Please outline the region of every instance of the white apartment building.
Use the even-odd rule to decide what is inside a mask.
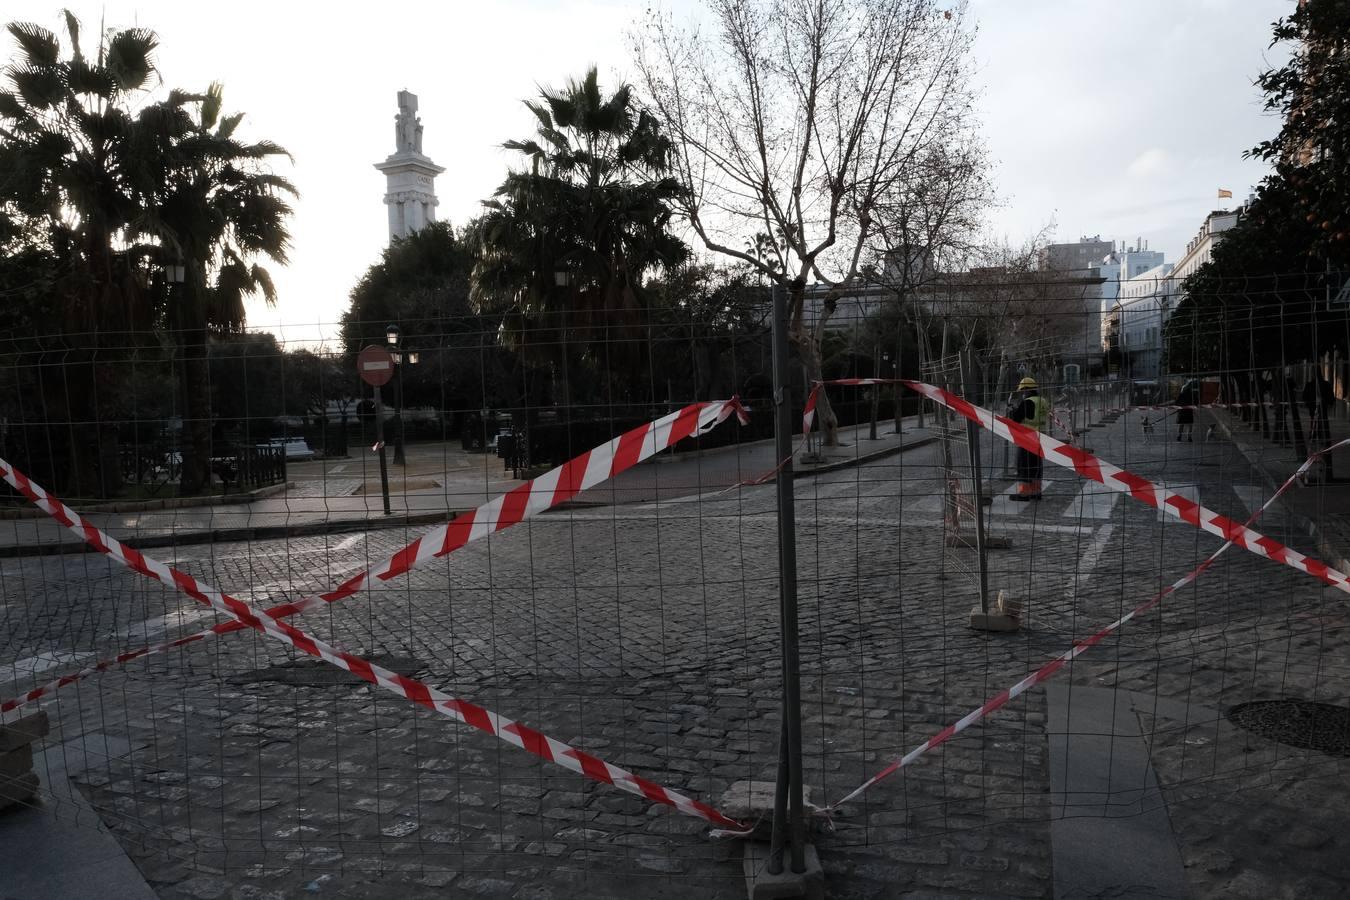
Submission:
[[[1231,211],[1214,211],[1208,214],[1198,233],[1188,244],[1185,252],[1173,269],[1173,277],[1177,282],[1182,282],[1197,269],[1211,259],[1213,246],[1222,238],[1222,233],[1234,227],[1245,210],[1245,206]]]
[[[1133,248],[1123,244],[1120,249],[1107,254],[1092,270],[1095,275],[1102,278],[1099,329],[1103,350],[1109,347],[1109,331],[1113,326],[1112,312],[1119,298],[1122,284],[1164,264],[1164,252],[1148,250],[1147,242],[1138,237]]]
[[[1120,282],[1119,295],[1107,319],[1115,345],[1120,351],[1121,370],[1124,377],[1132,379],[1154,379],[1160,376],[1162,369],[1164,326],[1177,301],[1178,282],[1173,275],[1174,265],[1164,263]]]

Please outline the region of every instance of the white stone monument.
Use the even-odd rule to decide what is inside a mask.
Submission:
[[[390,241],[407,236],[435,220],[435,210],[438,203],[434,188],[435,177],[446,169],[436,165],[422,153],[422,126],[417,114],[418,105],[417,96],[405,90],[398,93],[399,112],[396,118],[396,151],[385,160],[374,167],[386,175],[387,185],[384,201],[388,209],[388,224]]]

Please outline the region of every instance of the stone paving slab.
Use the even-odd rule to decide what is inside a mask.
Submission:
[[[1187,896],[1184,866],[1134,708],[1135,697],[1123,691],[1051,683],[1046,688],[1050,725],[1049,753],[1054,800],[1051,807],[1055,897],[1141,896],[1181,900]]]
[[[105,826],[98,812],[69,781],[91,768],[130,754],[134,747],[123,739],[90,733],[44,751],[34,761],[47,788],[43,791],[44,801],[11,810],[0,816],[0,895],[9,900],[155,900],[156,896],[113,833]]]

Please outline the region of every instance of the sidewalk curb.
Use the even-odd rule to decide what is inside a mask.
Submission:
[[[911,442],[902,444],[816,466],[801,468],[794,464],[793,473],[794,479],[814,476],[852,467],[896,455],[934,443],[938,440],[938,436],[930,435]]]
[[[138,550],[199,544],[280,539],[378,530],[436,524],[460,515],[462,510],[447,511],[375,518],[338,519],[292,525],[250,526],[169,534],[150,535],[143,538],[125,537],[117,538],[135,546]],[[0,558],[58,555],[91,552],[95,549],[85,542],[63,541],[52,543],[0,546]]]
[[[294,483],[289,481],[263,487],[250,492],[196,497],[169,497],[153,500],[100,502],[81,507],[86,513],[120,513],[240,505],[268,498],[289,489]],[[26,506],[0,509],[0,521],[16,520],[46,517],[45,513],[35,507]]]
[[[1319,554],[1323,557],[1323,561],[1343,572],[1350,571],[1350,559],[1332,543],[1331,539],[1316,522],[1286,505],[1285,512],[1298,524],[1296,525],[1314,540]],[[1235,439],[1226,419],[1215,414],[1214,420],[1224,437],[1237,448],[1252,468],[1258,472],[1273,494],[1281,485],[1259,464],[1259,457],[1255,457],[1241,442]]]
[[[389,517],[337,519],[291,525],[248,526],[233,528],[151,535],[142,538],[118,537],[140,550],[201,544],[281,539],[439,524],[463,513],[461,509]],[[804,469],[793,468],[794,479],[812,477],[882,459],[934,443],[939,438],[930,435],[914,441]],[[51,543],[0,546],[0,559],[85,553],[95,549],[85,542],[62,541]],[[590,508],[624,504],[612,504],[588,501],[570,501],[559,508]]]

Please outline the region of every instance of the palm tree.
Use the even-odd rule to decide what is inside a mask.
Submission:
[[[537,119],[536,138],[504,143],[504,148],[522,153],[529,166],[509,173],[474,228],[479,257],[472,276],[473,297],[480,306],[511,310],[518,337],[528,332],[538,335],[533,342],[557,345],[565,377],[568,344],[595,358],[594,340],[600,336],[634,339],[644,275],[657,268],[674,266],[688,257],[687,247],[669,232],[671,204],[683,187],[669,175],[672,146],[654,118],[638,106],[629,85],[621,85],[609,96],[603,95],[594,67],[579,81],[571,80],[562,91],[542,90],[539,100],[524,103]],[[607,357],[616,362],[613,346]]]
[[[267,159],[288,154],[272,142],[244,143],[233,137],[243,114],[221,117],[223,88],[214,82],[204,95],[173,94],[159,109],[154,137],[160,152],[144,154],[147,164],[140,174],[154,200],[149,226],[160,236],[165,266],[181,266],[186,277],[172,294],[162,321],[176,337],[180,348],[184,431],[181,494],[200,492],[209,482],[211,403],[205,350],[209,332],[238,330],[245,321],[244,300],[258,293],[271,305],[276,297],[270,273],[256,261],[260,256],[284,265],[290,242],[286,221],[291,211],[286,198],[298,194],[290,181],[267,170]]]
[[[185,466],[185,488],[196,489],[205,483],[209,436],[204,350],[207,328],[233,329],[243,323],[243,298],[256,291],[273,300],[272,279],[254,260],[261,255],[283,263],[289,239],[284,224],[290,183],[263,170],[264,159],[285,152],[271,143],[244,144],[232,136],[242,116],[220,117],[221,93],[217,84],[202,96],[173,91],[165,101],[132,109],[154,79],[155,34],[145,29],[129,29],[105,35],[92,62],[81,51],[78,19],[65,13],[69,57],[61,59],[61,42],[48,30],[29,23],[11,23],[7,29],[20,46],[21,58],[4,69],[10,90],[0,92],[0,231],[38,232],[59,273],[55,290],[60,319],[45,326],[65,341],[64,365],[47,367],[46,419],[68,424],[70,463],[65,487],[81,495],[111,491],[117,467],[102,464],[108,447],[116,448],[115,427],[99,419],[100,402],[116,384],[98,365],[148,337],[157,323],[185,335],[183,377],[192,466]],[[183,288],[166,308],[152,288],[170,264],[187,270]]]
[[[98,422],[99,399],[108,395],[98,363],[125,346],[128,332],[142,330],[149,320],[149,296],[144,279],[147,248],[139,239],[146,206],[131,176],[142,124],[132,111],[136,99],[152,80],[157,38],[146,29],[128,29],[101,36],[96,57],[85,57],[80,46],[78,19],[65,13],[69,55],[62,59],[61,43],[51,31],[30,23],[11,23],[7,30],[20,47],[18,57],[3,70],[8,88],[0,92],[0,222],[0,226],[36,232],[59,271],[53,288],[59,320],[41,325],[63,342],[62,364],[44,367],[47,422],[65,425],[50,437],[68,446],[68,464],[62,488],[79,495],[106,494],[115,484],[117,465],[105,465],[110,446],[115,460],[116,437],[110,425]]]

